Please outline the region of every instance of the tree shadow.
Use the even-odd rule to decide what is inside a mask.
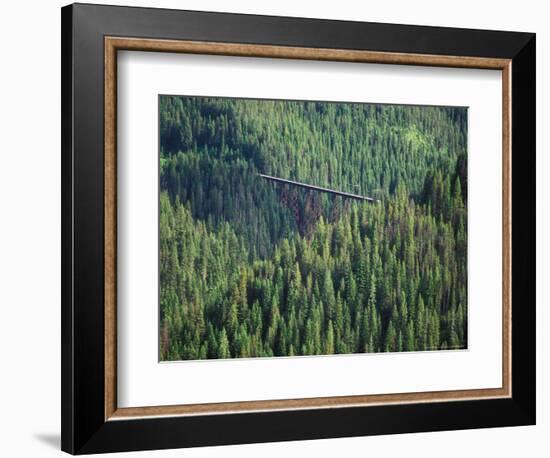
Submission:
[[[46,445],[47,445],[58,450],[61,448],[61,439],[59,433],[34,433],[34,438]]]

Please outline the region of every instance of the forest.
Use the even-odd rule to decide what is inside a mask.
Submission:
[[[160,150],[159,255],[160,306],[160,361],[464,349],[467,345],[467,108],[168,96],[159,96]],[[374,197],[375,202],[358,200],[266,180],[263,174],[362,196]]]

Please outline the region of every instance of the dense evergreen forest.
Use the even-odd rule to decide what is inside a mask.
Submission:
[[[413,351],[466,348],[467,340],[467,112],[464,108],[254,100],[171,96],[160,96],[160,359],[165,361],[214,358],[284,356],[393,351]],[[374,198],[377,202],[354,200],[268,181],[260,173]]]

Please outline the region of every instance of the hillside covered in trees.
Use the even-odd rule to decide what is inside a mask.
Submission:
[[[467,110],[462,108],[255,100],[173,96],[160,96],[160,359],[164,361],[215,358],[283,356],[392,351],[409,351],[465,348],[467,344]],[[265,180],[260,173],[379,199],[374,203],[334,196]]]

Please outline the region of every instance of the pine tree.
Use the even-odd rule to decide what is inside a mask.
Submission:
[[[229,347],[229,342],[225,328],[222,328],[222,330],[220,334],[219,341],[218,352],[217,357],[221,359],[226,358],[230,358],[231,356],[230,350]]]

